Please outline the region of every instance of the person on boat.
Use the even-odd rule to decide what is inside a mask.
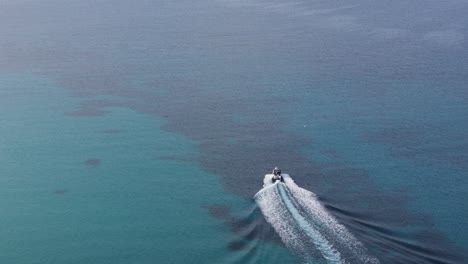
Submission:
[[[272,181],[274,182],[278,180],[280,180],[282,183],[283,179],[283,178],[281,174],[281,170],[277,167],[275,167],[272,173],[273,173],[273,176]]]

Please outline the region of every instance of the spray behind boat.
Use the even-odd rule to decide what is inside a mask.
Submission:
[[[379,260],[368,253],[364,245],[354,237],[354,235],[331,214],[326,209],[320,202],[314,193],[298,186],[288,174],[282,172],[277,166],[270,174],[265,174],[263,187],[254,197],[255,200],[267,222],[270,223],[286,246],[306,263],[324,262],[330,264],[350,264],[359,263],[378,264]]]

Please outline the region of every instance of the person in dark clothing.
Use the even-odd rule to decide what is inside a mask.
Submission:
[[[281,180],[279,181],[283,182],[283,177],[281,175],[281,170],[277,167],[275,167],[272,173],[273,173],[273,176],[272,181],[274,182],[278,180]]]

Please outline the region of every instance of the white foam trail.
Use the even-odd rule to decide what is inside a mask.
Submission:
[[[336,251],[330,243],[322,236],[320,232],[313,227],[300,213],[293,204],[287,196],[282,183],[278,187],[280,195],[284,203],[288,209],[294,219],[298,222],[299,226],[303,229],[306,234],[313,239],[313,242],[320,251],[323,257],[328,260],[329,263],[338,264],[343,263],[341,259],[340,253]]]
[[[329,263],[334,264],[349,263],[350,261],[354,263],[380,263],[377,259],[368,255],[364,246],[320,204],[315,194],[297,186],[291,178],[288,176],[284,178],[285,183],[279,183],[271,184],[264,188],[255,195],[255,199],[266,219],[274,228],[288,248],[302,256],[305,259],[316,258],[321,256]]]

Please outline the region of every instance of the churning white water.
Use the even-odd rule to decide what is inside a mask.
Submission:
[[[328,263],[334,264],[349,263],[380,263],[377,259],[369,255],[366,249],[361,242],[360,242],[321,205],[315,194],[298,186],[288,175],[284,175],[284,184],[278,181],[274,184],[270,183],[271,175],[265,175],[265,187],[256,194],[254,198],[266,219],[273,227],[287,247],[297,254],[299,254],[306,263],[312,260],[323,259]]]

